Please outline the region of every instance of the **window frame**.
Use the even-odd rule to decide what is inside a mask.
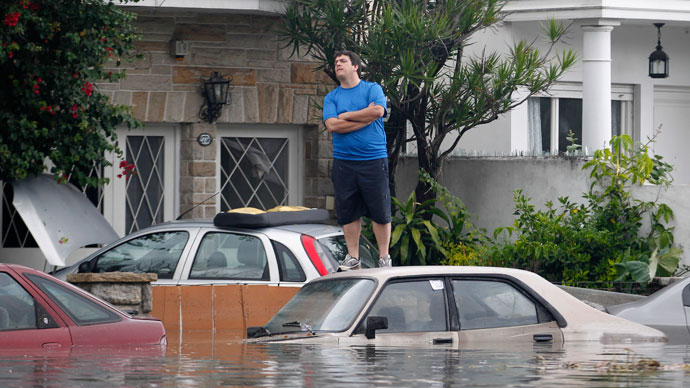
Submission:
[[[28,273],[24,273],[25,277],[48,298],[56,305],[78,326],[88,326],[102,324],[119,322],[123,320],[123,316],[92,299],[74,290],[68,288],[59,283],[45,277]],[[86,320],[78,318],[72,310],[65,305],[56,295],[46,289],[45,285],[40,282],[46,282],[69,295],[76,298],[87,305],[106,314],[106,318]]]
[[[548,98],[551,100],[550,119],[550,155],[558,155],[559,137],[559,99],[574,99],[583,100],[583,89],[581,83],[558,83],[551,86],[548,91],[536,94],[529,98]],[[634,85],[630,84],[611,84],[611,101],[621,101],[621,134],[626,134],[633,136],[634,132],[635,108],[635,100]],[[527,131],[527,138],[529,138],[530,119],[528,114],[525,130]],[[529,152],[542,153],[543,151],[530,149]],[[582,138],[578,139],[580,146],[582,143]]]
[[[45,312],[45,308],[42,307],[39,302],[34,295],[30,292],[16,279],[10,274],[8,272],[0,271],[0,277],[7,277],[7,279],[13,282],[13,286],[16,286],[17,289],[23,291],[29,298],[32,303],[30,306],[33,311],[33,316],[34,326],[26,326],[16,327],[0,328],[0,332],[4,332],[18,330],[33,330],[40,329],[38,322],[37,316],[39,305]],[[27,302],[21,297],[16,295],[8,294],[2,294],[9,296],[13,298],[18,299],[18,302]],[[0,306],[6,309],[5,306]],[[28,301],[26,305],[29,305]],[[6,311],[11,314],[10,311]]]
[[[550,322],[555,320],[552,316],[550,320],[542,321],[543,315],[539,311],[544,309],[535,301],[533,300],[521,290],[508,282],[500,280],[486,279],[452,279],[450,283],[454,286],[451,290],[456,306],[461,331],[472,330],[491,329],[509,327],[515,327],[539,324]],[[510,291],[516,295],[520,295],[524,301],[530,302],[530,308],[535,309],[530,314],[529,318],[534,318],[537,322],[523,323],[511,323],[507,321],[505,325],[487,325],[483,327],[471,327],[467,328],[463,327],[463,323],[467,324],[468,320],[461,318],[462,309],[457,305],[458,301],[455,299],[456,293],[455,285],[458,283],[464,283],[466,282],[474,282],[491,283],[504,286],[506,290]],[[486,304],[486,308],[495,311],[493,304]],[[495,317],[502,320],[507,319],[500,316]],[[480,317],[476,319],[487,319],[490,317]],[[481,303],[485,303],[483,299]]]
[[[276,261],[278,266],[279,280],[282,283],[302,283],[306,282],[307,278],[303,268],[299,260],[291,250],[284,244],[280,242],[275,240],[270,240],[276,257]],[[284,251],[290,261],[299,271],[299,279],[296,280],[292,279],[284,279],[283,274],[288,270],[285,267],[284,259],[282,255]]]
[[[180,143],[180,129],[178,125],[165,125],[147,124],[146,128],[129,129],[125,128],[118,128],[116,132],[119,140],[126,148],[127,136],[159,136],[164,138],[163,161],[164,170],[163,175],[163,194],[162,214],[163,222],[173,220],[177,216],[176,212],[179,207],[179,178],[180,174],[179,167]],[[123,177],[118,179],[117,175],[121,173],[119,166],[120,160],[114,153],[110,153],[105,156],[113,164],[102,169],[104,176],[110,178],[110,183],[104,187],[103,198],[103,216],[108,220],[119,235],[128,235],[143,229],[149,225],[140,225],[138,230],[126,231],[127,180]],[[128,151],[123,148],[124,153]]]
[[[362,317],[353,330],[352,335],[363,335],[366,328],[366,321],[374,307],[379,301],[383,293],[387,287],[393,284],[397,284],[435,280],[439,280],[443,282],[443,295],[446,318],[446,329],[441,331],[415,331],[389,332],[388,329],[377,331],[377,335],[380,334],[403,335],[411,333],[428,333],[449,332],[458,331],[457,326],[457,312],[450,298],[449,291],[449,282],[447,276],[439,275],[422,275],[424,276],[397,278],[392,278],[387,281],[381,286],[380,290],[376,292],[375,298],[370,304]]]
[[[263,282],[269,282],[271,278],[270,257],[269,253],[263,240],[260,236],[249,234],[230,231],[212,230],[202,234],[199,239],[200,240],[196,248],[194,256],[190,258],[191,264],[187,279],[195,281],[210,281],[214,281]],[[201,250],[204,243],[212,235],[229,235],[238,236],[238,240],[241,240],[241,237],[255,239],[258,244],[263,250],[263,254],[265,261],[264,271],[268,271],[268,279],[263,276],[259,278],[232,277],[228,276],[219,277],[205,276],[199,276],[193,275],[194,267],[200,257]],[[226,254],[226,261],[228,256]]]
[[[518,279],[508,275],[500,274],[482,275],[484,274],[474,274],[465,276],[449,275],[447,278],[450,287],[447,292],[450,307],[455,309],[454,313],[458,320],[458,325],[454,330],[461,330],[459,316],[452,286],[453,280],[470,280],[493,281],[503,282],[508,284],[520,292],[535,304],[538,310],[541,308],[551,315],[554,321],[562,328],[567,326],[567,322],[563,316],[550,304],[541,296],[524,283]],[[520,327],[518,326],[509,326],[512,327]]]
[[[255,125],[245,125],[241,126],[233,125],[224,125],[222,124],[217,126],[216,134],[217,140],[214,145],[216,148],[216,162],[218,173],[216,176],[216,183],[218,190],[222,194],[223,183],[221,175],[221,155],[223,138],[272,138],[287,139],[288,143],[288,167],[289,175],[287,180],[288,184],[288,206],[302,205],[303,201],[304,157],[304,145],[303,132],[300,127],[292,125],[273,125],[269,126]],[[216,212],[220,212],[223,200],[219,198],[216,202]]]
[[[185,256],[186,251],[190,241],[194,237],[191,231],[183,229],[177,230],[158,230],[137,234],[126,240],[121,242],[115,246],[109,247],[106,250],[99,254],[89,261],[89,272],[94,272],[99,262],[104,257],[102,256],[110,254],[114,251],[135,240],[154,235],[161,234],[186,234],[186,239],[177,259],[177,263],[169,278],[165,277],[158,277],[159,280],[173,280],[177,277],[175,275],[179,270],[181,262]]]

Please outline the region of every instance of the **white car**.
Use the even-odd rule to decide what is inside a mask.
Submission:
[[[534,273],[516,269],[481,267],[427,266],[423,267],[401,267],[361,270],[334,274],[316,279],[306,284],[265,326],[248,328],[247,333],[250,342],[266,342],[275,341],[348,345],[378,344],[383,345],[411,345],[422,344],[468,346],[477,343],[530,343],[559,344],[574,341],[596,341],[604,343],[637,342],[666,342],[663,332],[594,309]]]
[[[228,213],[222,213],[213,220],[185,221],[168,222],[140,230],[110,244],[77,263],[52,273],[58,278],[66,280],[68,275],[74,273],[132,272],[158,274],[158,280],[152,283],[152,316],[161,320],[169,332],[191,330],[212,333],[223,331],[236,331],[238,336],[242,336],[246,328],[263,323],[274,314],[308,281],[335,271],[347,252],[342,228],[324,223],[317,211],[294,216],[278,213],[267,219],[262,215],[231,215],[247,221],[239,226],[226,226],[236,222],[216,222]],[[378,266],[378,252],[368,240],[363,237],[360,241],[360,256],[364,267]],[[309,217],[315,212],[318,217]]]
[[[302,284],[309,280],[335,271],[347,252],[342,228],[321,223],[324,217],[318,213],[316,218],[301,217],[298,222],[287,224],[258,221],[252,225],[245,224],[241,227],[225,226],[216,221],[224,214],[220,213],[215,220],[173,221],[146,228],[129,235],[110,244],[71,266],[56,271],[52,274],[64,281],[69,273],[131,272],[142,273],[157,273],[158,279],[153,285],[253,284],[276,285]],[[360,240],[360,254],[364,268],[378,266],[378,253],[372,244],[362,236]],[[252,220],[251,215],[238,215]]]

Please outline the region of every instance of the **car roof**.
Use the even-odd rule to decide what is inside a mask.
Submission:
[[[213,228],[222,230],[237,231],[250,231],[265,232],[271,230],[282,230],[299,233],[309,234],[313,236],[320,236],[333,234],[342,232],[341,227],[328,224],[313,224],[309,223],[301,224],[292,224],[273,226],[265,226],[253,228],[243,227],[243,228],[223,226],[218,226],[214,224],[212,219],[187,219],[185,220],[177,220],[165,222],[140,229],[137,233],[153,231],[160,229],[167,229],[177,227],[186,228],[184,227]]]
[[[541,280],[550,284],[550,283],[538,275],[528,271],[518,269],[499,267],[459,266],[402,266],[395,267],[364,269],[355,271],[339,272],[318,279],[323,280],[335,277],[346,277],[351,276],[360,277],[364,276],[376,278],[378,280],[384,281],[393,278],[404,276],[435,275],[469,275],[492,274],[498,274],[509,275],[523,281]]]
[[[32,268],[17,264],[4,263],[0,263],[0,269],[11,269],[15,271],[19,271],[24,272],[28,271],[30,272],[37,273],[45,275],[45,272],[42,272]]]

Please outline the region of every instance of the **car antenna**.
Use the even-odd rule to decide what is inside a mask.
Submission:
[[[178,216],[175,220],[179,220],[185,215],[196,208],[220,193],[221,192],[216,192],[216,193],[205,199],[199,203],[195,205],[189,209]]]

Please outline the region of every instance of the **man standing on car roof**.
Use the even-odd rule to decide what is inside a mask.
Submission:
[[[323,107],[323,120],[333,139],[333,157],[332,178],[335,190],[337,219],[339,224],[343,227],[348,253],[339,266],[338,271],[360,269],[359,248],[359,239],[361,231],[361,217],[366,216],[372,219],[372,224],[380,255],[379,266],[391,266],[389,251],[391,232],[391,204],[386,139],[382,118],[387,115],[386,100],[382,88],[378,84],[361,80],[361,61],[358,55],[350,51],[344,50],[335,54],[335,72],[340,85],[325,97]]]

